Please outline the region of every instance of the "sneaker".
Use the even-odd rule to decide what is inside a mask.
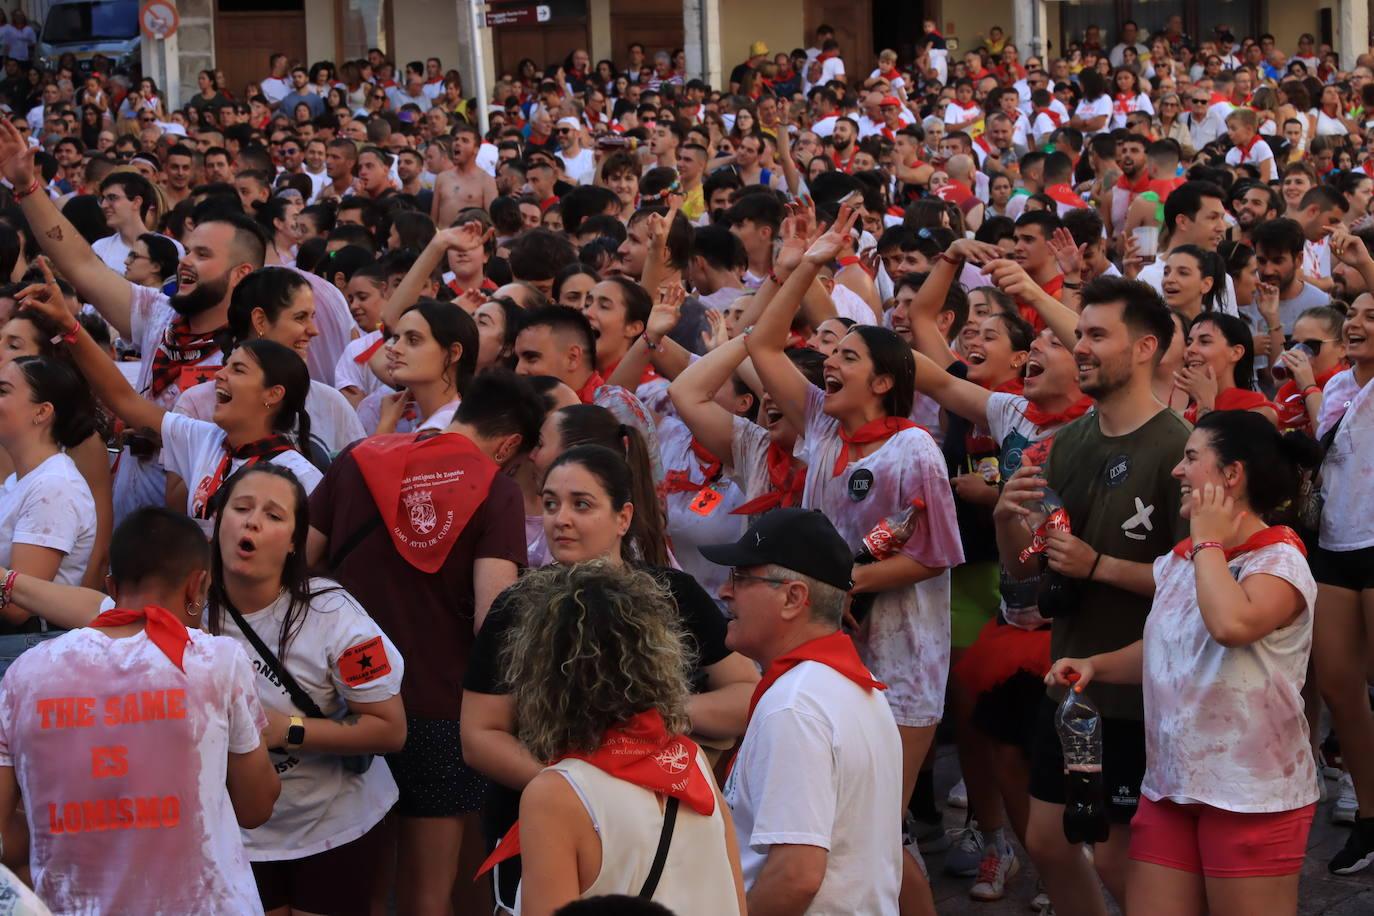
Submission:
[[[980,874],[980,868],[985,856],[986,845],[975,821],[971,821],[963,827],[947,831],[952,844],[944,862],[944,870],[950,874],[961,877],[971,877]]]
[[[908,812],[904,822],[903,847],[915,845],[923,855],[927,855],[942,852],[950,848],[951,841],[941,821],[925,821],[914,817]]]
[[[1030,909],[1041,914],[1046,914],[1050,912],[1051,908],[1051,901],[1044,889],[1042,881],[1037,880],[1036,888],[1037,892],[1028,905]]]
[[[975,900],[984,901],[999,901],[1005,894],[1005,886],[1020,870],[1019,860],[1012,849],[995,844],[987,849],[979,868],[977,881],[970,890],[970,897]]]
[[[963,778],[952,788],[947,797],[947,805],[951,807],[962,809],[967,809],[968,805],[968,800],[966,786]]]
[[[1374,860],[1374,818],[1367,818],[1358,820],[1345,845],[1328,864],[1330,873],[1341,875],[1353,874],[1367,868]]]
[[[1326,778],[1335,780],[1341,777],[1343,770],[1343,760],[1338,740],[1333,731],[1325,738],[1320,747],[1322,755],[1322,773]]]
[[[1331,819],[1334,824],[1355,824],[1359,806],[1352,779],[1349,773],[1342,773],[1338,783],[1338,796],[1331,812]]]

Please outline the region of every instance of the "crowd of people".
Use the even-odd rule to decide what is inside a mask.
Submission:
[[[1345,62],[1304,34],[1291,57],[1269,35],[1188,37],[1176,16],[1154,36],[1126,22],[1113,46],[1092,26],[1059,57],[1024,57],[1000,28],[957,58],[930,21],[908,61],[888,50],[860,66],[822,25],[811,48],[773,54],[759,41],[720,88],[688,76],[681,52],[630,46],[626,61],[522,61],[479,100],[437,58],[398,65],[378,50],[340,65],[270,56],[265,77],[241,90],[209,70],[184,106],[96,61],[35,68],[7,32],[0,143],[0,652],[0,880],[35,913],[576,913],[933,914],[928,862],[967,880],[972,901],[1001,900],[1029,857],[1043,914],[1292,914],[1318,800],[1350,831],[1329,870],[1351,875],[1374,863],[1374,631],[1363,592],[1374,590],[1374,495],[1362,455],[1374,446],[1374,53]],[[1102,835],[1086,845],[1069,825],[1081,806],[1058,716],[1065,699],[1096,709]],[[932,777],[937,736],[955,745],[961,780],[943,804],[967,809],[964,827],[947,833]]]

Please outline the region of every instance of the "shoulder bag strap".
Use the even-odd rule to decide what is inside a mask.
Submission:
[[[262,640],[237,609],[226,598],[224,605],[238,627],[262,659],[278,678],[296,706],[309,718],[326,718],[324,713],[280,662],[278,658]]]
[[[677,797],[669,797],[666,802],[663,825],[655,855],[650,871],[643,886],[637,897],[650,900],[655,892],[662,876],[670,846],[680,802]]]

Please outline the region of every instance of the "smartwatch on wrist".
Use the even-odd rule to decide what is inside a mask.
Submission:
[[[303,743],[305,739],[305,732],[304,719],[299,716],[290,716],[290,724],[287,730],[285,745],[288,750],[294,750],[299,748]]]

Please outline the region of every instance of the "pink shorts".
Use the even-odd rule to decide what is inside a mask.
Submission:
[[[1203,804],[1179,804],[1166,800],[1152,801],[1142,795],[1137,812],[1131,822],[1130,858],[1209,877],[1228,878],[1292,875],[1301,870],[1315,805],[1277,813],[1235,813]]]

